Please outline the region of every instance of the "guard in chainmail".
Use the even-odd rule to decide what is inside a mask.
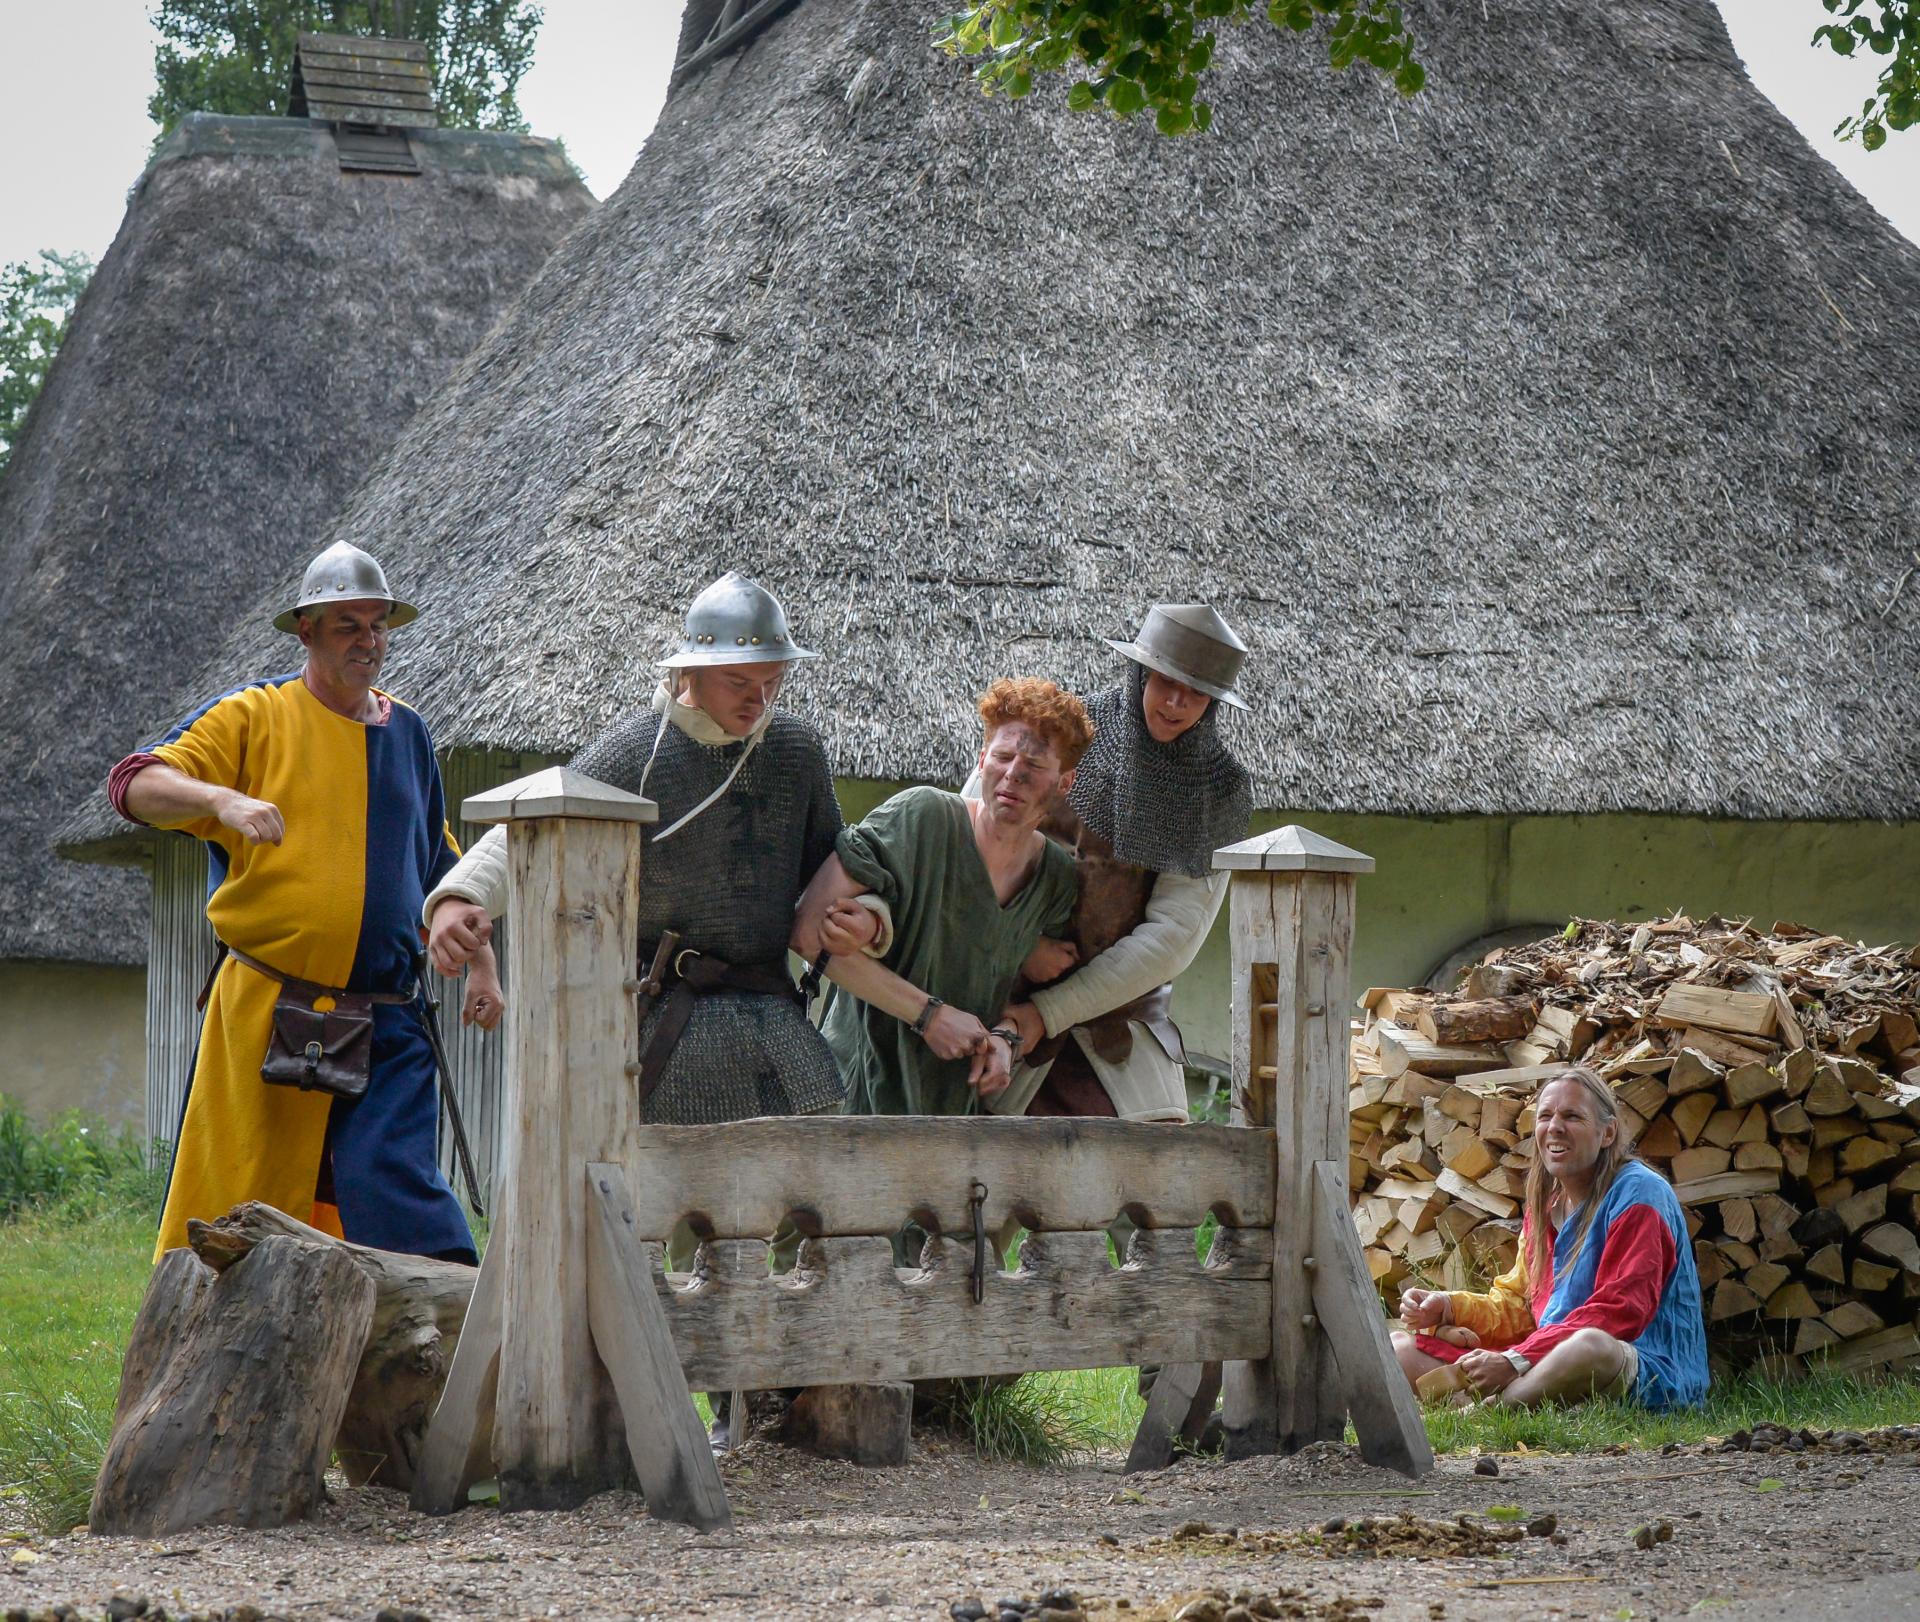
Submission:
[[[705,1124],[761,1116],[819,1113],[838,1109],[845,1093],[830,1048],[806,1017],[805,999],[788,972],[787,946],[798,896],[834,848],[843,823],[820,740],[811,725],[773,710],[773,698],[789,663],[818,656],[793,644],[782,605],[759,585],[732,571],[705,589],[690,606],[681,647],[660,662],[666,673],[648,710],[624,715],[570,763],[588,776],[655,801],[660,815],[644,849],[638,911],[637,963],[643,984],[638,1083],[641,1119],[654,1124]],[[498,827],[484,836],[425,902],[434,961],[445,970],[480,939],[478,909],[497,917],[507,902],[505,837]],[[711,1392],[714,1447],[729,1445],[732,1394]],[[690,1266],[694,1240],[684,1225],[667,1246],[674,1267]],[[775,1264],[790,1263],[799,1235],[787,1227],[772,1239]],[[440,915],[446,900],[465,904]]]
[[[1220,707],[1246,707],[1235,686],[1247,650],[1216,611],[1203,605],[1158,605],[1133,641],[1108,643],[1132,662],[1126,679],[1088,704],[1096,735],[1052,830],[1079,856],[1080,896],[1071,929],[1080,967],[1007,1011],[1020,1026],[1025,1054],[1012,1086],[989,1106],[1002,1113],[1106,1115],[1138,1120],[1185,1121],[1184,1047],[1170,1014],[1171,982],[1196,956],[1226,895],[1226,875],[1212,871],[1212,852],[1245,836],[1251,805],[1250,778],[1218,733]]]
[[[1218,734],[1219,707],[1210,703],[1193,726],[1167,745],[1153,740],[1142,717],[1148,667],[1134,664],[1119,684],[1091,699],[1087,708],[1097,731],[1067,800],[1087,832],[1103,843],[1116,859],[1142,870],[1201,878],[1211,877],[1213,851],[1245,837],[1251,810],[1251,784],[1247,773]]]
[[[755,583],[730,572],[694,599],[681,648],[660,662],[667,672],[648,709],[619,718],[572,760],[575,770],[657,802],[660,817],[644,848],[636,961],[651,1000],[643,1011],[639,1056],[641,1117],[649,1123],[702,1124],[759,1116],[820,1113],[838,1108],[844,1093],[830,1049],[810,1022],[788,969],[787,946],[796,899],[834,846],[842,821],[819,737],[808,723],[773,710],[770,698],[789,662],[817,656],[793,644],[779,601]],[[491,829],[426,900],[437,962],[447,926],[435,916],[443,901],[458,899],[498,916],[506,902],[504,834]],[[714,693],[705,710],[692,700],[704,685]]]
[[[644,852],[639,901],[639,965],[645,970],[668,931],[680,936],[681,971],[697,970],[702,955],[737,966],[763,965],[788,987],[765,990],[716,988],[698,995],[644,1108],[647,1122],[692,1124],[837,1110],[844,1094],[835,1062],[788,977],[786,953],[796,899],[833,848],[842,823],[820,740],[810,724],[773,711],[771,722],[723,795],[664,842],[654,842]],[[574,758],[575,770],[633,793],[644,792],[659,805],[658,829],[668,829],[722,786],[748,742],[704,743],[676,726],[667,727],[649,773],[645,770],[658,728],[654,713],[624,716]],[[640,1052],[650,1056],[673,1002],[672,986],[645,1011]]]
[[[1023,1058],[1008,1089],[988,1104],[997,1112],[1183,1122],[1187,1119],[1182,1036],[1171,1018],[1172,982],[1196,957],[1227,894],[1228,876],[1211,868],[1214,850],[1245,837],[1251,809],[1251,780],[1217,732],[1220,706],[1247,707],[1235,687],[1247,649],[1216,610],[1204,605],[1156,605],[1133,641],[1107,643],[1131,661],[1126,679],[1088,703],[1095,737],[1051,832],[1077,851],[1081,891],[1071,927],[1080,967],[1006,1010],[1022,1036]],[[1186,1438],[1206,1451],[1215,1447],[1216,1420]],[[1159,1371],[1150,1364],[1139,1370],[1138,1394],[1149,1398]],[[1111,1235],[1125,1244],[1124,1218]]]

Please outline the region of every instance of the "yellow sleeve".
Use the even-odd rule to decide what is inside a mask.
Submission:
[[[221,699],[191,721],[168,741],[155,745],[149,752],[163,763],[200,782],[224,788],[244,789],[247,753],[253,707],[245,690]],[[209,816],[172,826],[199,839],[219,841],[227,832],[217,818]]]
[[[1477,1332],[1483,1346],[1495,1350],[1516,1344],[1537,1328],[1531,1309],[1526,1247],[1523,1241],[1512,1269],[1495,1279],[1488,1292],[1449,1292],[1450,1322]]]

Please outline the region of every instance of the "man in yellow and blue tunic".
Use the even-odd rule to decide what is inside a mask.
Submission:
[[[109,778],[109,797],[128,819],[184,831],[207,843],[210,871],[207,919],[231,951],[212,982],[155,1254],[185,1244],[188,1218],[214,1219],[242,1200],[261,1200],[328,1232],[382,1249],[473,1261],[473,1235],[436,1161],[436,1065],[412,986],[422,900],[456,859],[430,734],[418,715],[375,687],[391,630],[414,619],[418,610],[393,598],[377,561],[344,541],[325,550],[308,569],[298,602],[274,623],[299,637],[307,655],[300,670],[243,685],[202,705],[154,743],[117,764]],[[368,1085],[356,1100],[262,1081],[279,981],[274,974],[347,991],[387,994],[375,1007]]]

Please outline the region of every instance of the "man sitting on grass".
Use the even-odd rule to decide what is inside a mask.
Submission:
[[[1535,1155],[1527,1177],[1521,1245],[1515,1265],[1485,1293],[1407,1290],[1400,1316],[1414,1333],[1394,1332],[1393,1341],[1402,1369],[1423,1395],[1470,1391],[1491,1402],[1524,1407],[1597,1395],[1627,1397],[1651,1409],[1697,1404],[1709,1386],[1700,1286],[1682,1210],[1667,1180],[1635,1158],[1622,1135],[1612,1091],[1594,1071],[1576,1065],[1548,1082],[1536,1099]],[[1426,1379],[1451,1363],[1453,1379]]]

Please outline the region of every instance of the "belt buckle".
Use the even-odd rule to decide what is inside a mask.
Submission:
[[[672,973],[677,977],[684,979],[685,975],[684,964],[687,959],[700,957],[705,954],[698,949],[687,947],[677,952],[672,961]]]

